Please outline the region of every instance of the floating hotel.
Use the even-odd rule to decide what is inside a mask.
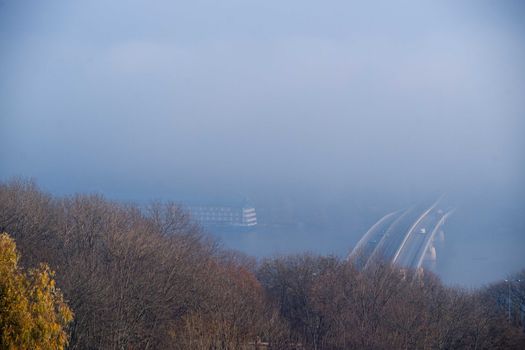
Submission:
[[[237,207],[233,206],[188,206],[187,208],[194,220],[203,226],[220,227],[251,227],[257,225],[256,211],[254,207],[246,206],[241,206]]]

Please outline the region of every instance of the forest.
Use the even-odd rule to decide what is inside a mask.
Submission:
[[[352,263],[338,257],[307,254],[256,259],[227,249],[193,222],[190,216],[175,203],[153,202],[146,207],[111,201],[100,195],[78,195],[58,197],[42,191],[32,180],[16,179],[0,184],[0,230],[12,238],[20,255],[20,268],[33,269],[45,263],[54,274],[56,286],[72,313],[63,324],[67,340],[62,343],[68,349],[356,349],[524,349],[525,270],[503,281],[475,290],[446,286],[433,273],[402,270],[386,264],[378,264],[359,271]],[[5,328],[4,315],[7,309],[6,289],[0,277],[0,328]]]

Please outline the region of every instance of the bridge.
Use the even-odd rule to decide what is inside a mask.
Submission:
[[[420,269],[436,261],[437,257],[435,245],[436,239],[444,239],[442,228],[446,220],[452,213],[454,209],[444,210],[440,208],[441,198],[429,206],[417,205],[407,209],[389,213],[376,222],[362,237],[349,255],[348,260],[353,260],[357,267],[362,269],[376,262],[388,262],[403,268]]]

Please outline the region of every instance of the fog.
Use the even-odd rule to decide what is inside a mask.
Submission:
[[[5,0],[0,1],[0,179],[5,181],[15,176],[33,177],[42,188],[60,196],[78,192],[99,193],[116,200],[143,202],[153,199],[174,200],[247,197],[256,205],[261,220],[271,222],[272,212],[287,210],[303,233],[266,237],[225,237],[225,244],[258,256],[307,250],[344,255],[367,229],[385,213],[446,193],[458,209],[447,230],[447,241],[439,271],[446,282],[473,285],[489,282],[525,266],[525,196],[524,179],[525,83],[525,7],[521,1],[395,1],[190,1],[57,1]]]

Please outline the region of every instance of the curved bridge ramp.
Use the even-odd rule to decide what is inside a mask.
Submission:
[[[438,208],[440,199],[428,207],[419,205],[408,209],[387,214],[378,221],[367,231],[348,256],[348,260],[352,260],[358,268],[362,269],[375,262],[388,262],[404,268],[417,269],[422,268],[426,258],[436,259],[434,239],[453,210],[445,211]]]

